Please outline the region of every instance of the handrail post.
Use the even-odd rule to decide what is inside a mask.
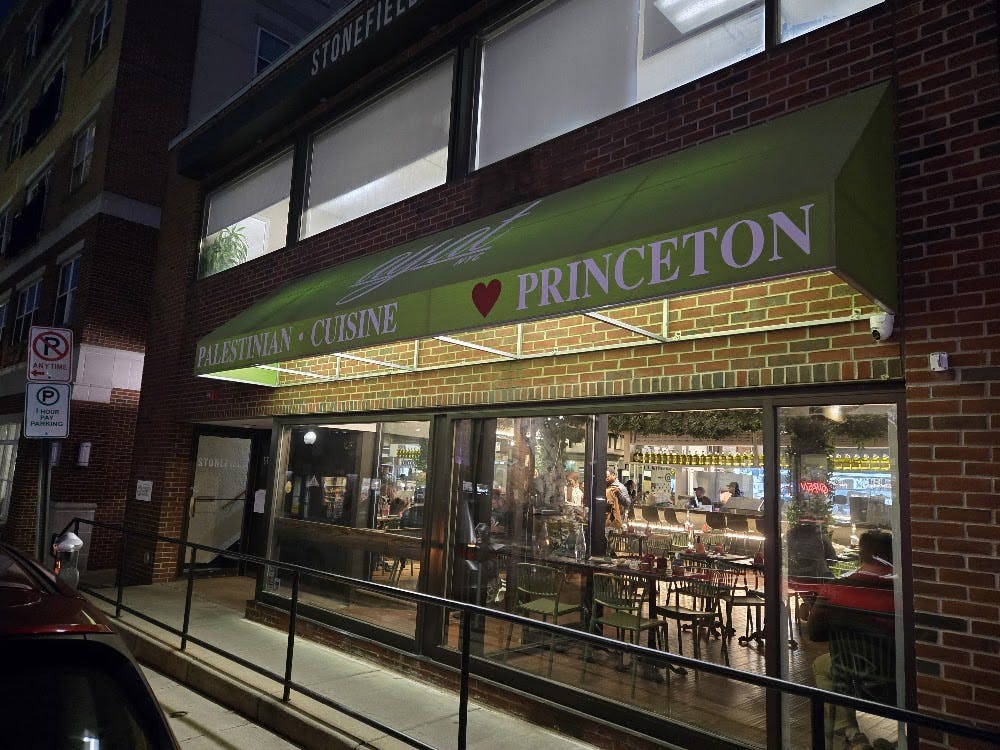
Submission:
[[[823,750],[825,746],[824,702],[818,697],[814,696],[810,698],[811,720],[811,737],[813,750]]]
[[[123,525],[121,529],[121,536],[119,554],[119,558],[116,575],[116,601],[115,618],[120,620],[122,612],[125,566],[127,547],[127,541],[128,533]]]
[[[295,634],[297,625],[297,608],[299,592],[299,570],[292,570],[292,587],[288,626],[288,635],[286,657],[285,675],[283,687],[283,702],[288,702],[290,698],[290,691],[292,676]]]
[[[465,609],[462,612],[461,625],[462,629],[461,640],[461,671],[459,717],[459,730],[457,746],[459,750],[465,750],[467,743],[468,713],[468,704],[471,632],[472,616],[471,610]]]
[[[197,551],[197,547],[191,547],[191,558],[188,571],[182,631],[181,644],[180,648],[182,651],[186,649],[190,619],[192,596],[193,598],[194,572],[196,563]],[[182,557],[183,555],[183,546],[182,548]]]

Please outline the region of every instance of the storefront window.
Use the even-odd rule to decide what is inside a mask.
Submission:
[[[281,469],[277,477],[271,557],[326,572],[417,590],[423,553],[424,503],[427,479],[429,423],[422,421],[403,421],[321,425],[298,425],[285,429],[281,450]],[[303,603],[411,635],[415,626],[415,608],[405,603],[312,576],[302,577]],[[289,595],[289,580],[276,571],[267,571],[264,588],[272,594]]]
[[[616,621],[625,629],[604,625],[603,634],[762,674],[766,673],[762,643],[764,587],[760,566],[763,537],[764,466],[762,420],[758,408],[612,414],[604,416],[552,415],[457,421],[454,433],[453,492],[456,509],[456,549],[451,597],[575,628],[598,628],[609,609],[601,603],[602,587],[608,580],[637,580],[637,611]],[[703,726],[705,705],[715,705],[733,686],[710,674],[668,674],[662,663],[635,663],[618,651],[596,649],[585,654],[581,642],[488,620],[476,623],[473,641],[479,657],[692,726]],[[706,592],[713,602],[696,633],[679,610],[674,568],[710,569]],[[727,711],[713,718],[713,732],[763,746],[765,739],[756,712]],[[763,691],[741,685],[740,705],[764,705]],[[449,628],[448,646],[458,648],[459,628]],[[630,631],[631,616],[643,624]],[[678,693],[668,683],[685,685]]]
[[[782,602],[787,618],[786,678],[877,702],[901,706],[903,683],[902,592],[900,587],[899,490],[896,407],[889,405],[833,405],[779,408],[780,454],[780,519],[783,551]],[[895,723],[862,712],[842,709],[826,713],[827,730],[848,738],[861,731],[871,744],[880,738],[894,745],[902,738]],[[793,745],[808,742],[807,705],[791,698],[786,703],[788,732]]]

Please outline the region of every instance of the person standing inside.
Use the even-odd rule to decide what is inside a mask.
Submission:
[[[610,468],[606,471],[607,528],[622,529],[624,519],[628,509],[628,492],[624,485],[618,480],[616,469]]]

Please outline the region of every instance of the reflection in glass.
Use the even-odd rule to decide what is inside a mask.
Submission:
[[[782,605],[786,613],[787,645],[783,666],[786,678],[873,701],[901,705],[903,678],[900,581],[894,572],[899,566],[899,480],[897,466],[896,409],[891,405],[825,405],[779,409],[780,455],[780,519],[782,531]],[[864,735],[870,744],[880,739],[893,744],[901,738],[895,724],[861,712],[828,709],[826,716],[826,732],[845,736]],[[808,736],[805,703],[789,698],[785,703],[787,732],[793,741],[805,742]]]
[[[421,421],[296,426],[285,430],[275,512],[272,557],[325,572],[416,590],[420,573],[428,460],[429,423]],[[414,626],[414,607],[390,598],[375,596],[329,580],[306,575],[302,583],[304,602],[412,634]],[[288,582],[275,573],[267,576],[265,586],[273,593],[288,596]]]

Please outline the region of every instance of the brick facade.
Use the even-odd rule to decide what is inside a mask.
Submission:
[[[179,536],[192,470],[193,423],[286,415],[420,409],[641,395],[691,394],[814,384],[837,386],[882,382],[905,383],[906,417],[902,439],[908,458],[911,571],[917,651],[916,706],[975,722],[990,717],[1000,697],[991,676],[1000,666],[998,523],[1000,395],[1000,293],[998,167],[997,5],[986,0],[946,3],[931,0],[901,0],[883,4],[390,207],[203,281],[195,281],[203,186],[175,175],[169,181],[153,300],[152,347],[148,353],[132,479],[154,480],[153,503],[129,507],[128,519],[136,528]],[[897,129],[897,191],[902,309],[892,340],[873,344],[866,321],[871,304],[823,277],[789,281],[669,300],[667,320],[648,310],[633,310],[634,319],[682,333],[681,341],[424,372],[274,390],[193,378],[195,340],[278,288],[311,271],[393,246],[812,105],[881,81],[893,83]],[[792,323],[811,307],[834,316],[864,310],[858,321],[776,331],[723,335],[726,327],[762,317]],[[952,368],[943,374],[928,371],[927,354],[948,351]],[[149,579],[172,576],[170,559],[153,570],[136,571]],[[720,333],[712,339],[682,337],[707,325]],[[541,322],[529,332],[544,343],[548,322]],[[937,747],[933,734],[924,734],[924,747]],[[569,335],[586,338],[594,332],[582,329]]]

